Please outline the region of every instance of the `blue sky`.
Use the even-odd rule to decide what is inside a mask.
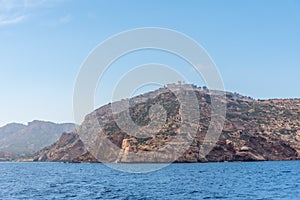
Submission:
[[[235,1],[208,1],[145,0],[110,1],[48,0],[0,0],[0,88],[1,94],[0,107],[1,111],[0,125],[12,122],[26,122],[37,119],[59,122],[73,121],[72,100],[74,84],[81,65],[93,48],[110,36],[129,29],[145,27],[159,27],[173,29],[191,37],[204,47],[216,64],[222,76],[226,90],[236,92],[256,98],[289,98],[300,97],[299,83],[300,67],[300,1],[295,0]],[[111,73],[107,73],[103,81],[105,88],[98,87],[95,108],[109,101],[105,94],[111,89],[108,83],[114,81],[128,69],[137,65],[150,62],[161,62],[175,65],[178,71],[186,72],[186,64],[177,58],[158,52],[146,52],[130,55],[113,65]],[[202,84],[201,78],[191,75],[190,79],[197,84]]]

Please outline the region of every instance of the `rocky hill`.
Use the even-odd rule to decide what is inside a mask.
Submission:
[[[170,85],[177,89],[177,95],[166,87],[130,99],[130,116],[137,125],[144,126],[150,123],[150,118],[156,117],[149,110],[152,105],[159,104],[166,110],[166,120],[162,127],[156,133],[146,137],[137,137],[127,131],[122,130],[116,122],[110,104],[104,106],[87,115],[81,126],[75,131],[71,133],[63,133],[57,142],[39,152],[35,157],[34,161],[57,161],[80,162],[163,162],[173,161],[173,151],[163,150],[166,145],[173,143],[176,137],[189,138],[189,133],[180,131],[181,117],[180,105],[176,96],[180,93],[186,96],[196,94],[200,113],[199,120],[188,125],[197,128],[197,133],[192,139],[189,146],[181,155],[174,160],[178,162],[207,162],[240,161],[287,160],[293,160],[300,159],[300,99],[287,99],[257,100],[234,93],[227,92],[225,102],[227,106],[225,125],[216,145],[207,155],[202,156],[201,152],[205,141],[205,137],[210,124],[212,106],[211,96],[215,91],[210,91],[206,88],[202,88],[192,85],[193,90],[186,91],[182,89],[181,85]],[[163,160],[156,157],[156,152],[165,151],[165,156]],[[134,155],[151,155],[138,157]],[[125,115],[121,111],[118,115]],[[118,105],[122,101],[114,103]]]
[[[59,139],[62,133],[66,131],[70,132],[75,130],[75,125],[70,123],[57,124],[50,122],[38,121],[28,122],[28,125],[26,125],[15,123],[8,124],[0,128],[0,160],[12,160],[23,155],[31,154],[36,152],[49,145],[50,145]]]

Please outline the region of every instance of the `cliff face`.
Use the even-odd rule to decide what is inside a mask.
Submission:
[[[188,95],[192,92],[196,95],[199,104],[200,114],[199,121],[189,125],[192,126],[197,126],[197,134],[192,139],[190,146],[180,157],[176,158],[176,162],[188,162],[243,161],[284,160],[293,160],[300,159],[300,99],[264,100],[256,100],[236,94],[230,93],[226,93],[227,115],[225,121],[225,125],[217,143],[209,154],[204,157],[201,154],[202,145],[210,123],[211,105],[210,91],[193,86],[193,91],[183,91],[184,95]],[[130,115],[134,122],[141,126],[147,125],[152,117],[149,111],[150,107],[155,104],[159,104],[163,106],[167,115],[165,123],[157,133],[148,137],[140,138],[130,135],[130,133],[121,130],[114,119],[110,103],[96,110],[87,116],[81,126],[75,131],[71,133],[64,133],[58,141],[51,146],[39,152],[35,159],[37,161],[57,161],[80,162],[96,162],[100,160],[106,162],[161,162],[161,159],[156,159],[155,152],[161,151],[166,145],[172,143],[176,137],[186,134],[187,138],[189,133],[184,133],[180,132],[181,120],[180,106],[175,94],[168,89],[164,88],[135,97],[130,100]],[[173,161],[172,151],[166,151],[164,161]],[[141,156],[139,157],[133,156],[138,154],[143,155],[148,155],[154,153],[150,156]],[[85,134],[89,135],[89,138],[85,138]],[[107,141],[109,141],[112,145],[108,145]],[[87,144],[87,140],[90,140],[88,145],[83,144]],[[104,137],[106,142],[102,142]]]

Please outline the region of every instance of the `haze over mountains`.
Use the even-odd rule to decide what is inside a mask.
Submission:
[[[105,105],[86,116],[84,121],[79,128],[71,133],[64,133],[57,142],[39,152],[34,159],[36,161],[57,161],[80,162],[97,162],[105,160],[107,162],[164,162],[173,161],[173,151],[166,151],[162,160],[157,158],[156,153],[165,147],[167,144],[174,143],[174,138],[179,137],[189,137],[189,133],[184,133],[180,131],[181,121],[181,116],[180,105],[176,96],[181,94],[186,95],[196,94],[198,100],[200,112],[199,121],[188,124],[197,128],[197,135],[193,139],[189,148],[188,147],[181,157],[175,159],[176,162],[254,161],[273,160],[296,160],[300,159],[300,99],[287,99],[257,100],[234,93],[226,92],[226,97],[227,113],[224,128],[217,143],[210,153],[204,157],[200,156],[201,152],[201,148],[210,123],[212,106],[211,101],[211,95],[216,91],[210,91],[206,88],[203,88],[192,85],[193,90],[186,91],[179,85],[173,84],[172,86],[176,91],[163,88],[134,97],[130,99],[130,116],[136,123],[142,126],[147,125],[155,113],[148,112],[152,105],[159,104],[166,110],[167,116],[165,123],[157,133],[145,138],[141,138],[130,135],[130,132],[126,132],[118,126],[113,116],[112,111],[111,104]],[[89,147],[81,139],[82,134],[88,134],[93,137],[89,138],[92,142]],[[107,146],[107,143],[103,143],[103,138],[107,139],[116,147]],[[146,156],[136,157],[135,154],[150,155],[149,157]],[[115,102],[116,106],[122,102]],[[123,115],[124,111],[117,114]],[[216,101],[224,101],[222,98]]]
[[[57,141],[63,132],[72,132],[75,128],[75,124],[69,123],[58,124],[50,122],[40,121],[37,120],[30,122],[26,125],[17,123],[8,124],[0,128],[0,158],[9,160],[17,157],[26,155],[31,154]]]

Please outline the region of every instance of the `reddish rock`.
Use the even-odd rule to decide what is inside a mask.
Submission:
[[[158,133],[145,138],[137,138],[132,136],[128,133],[123,132],[116,123],[112,114],[111,104],[106,105],[87,115],[84,122],[75,132],[62,135],[58,142],[47,149],[42,150],[35,158],[36,161],[58,161],[81,162],[96,162],[99,157],[108,162],[155,162],[174,161],[175,157],[177,162],[208,162],[241,161],[286,160],[293,160],[300,159],[299,131],[300,129],[300,99],[266,100],[256,100],[233,93],[226,93],[227,108],[227,112],[224,129],[218,141],[210,153],[204,157],[200,152],[210,121],[211,109],[210,98],[209,94],[214,92],[192,86],[199,102],[200,116],[198,124],[190,124],[190,126],[196,126],[198,131],[196,137],[190,136],[190,133],[180,133],[180,128],[181,118],[179,110],[180,106],[175,95],[166,88],[164,88],[135,97],[130,100],[131,104],[130,113],[133,120],[140,125],[146,125],[153,116],[149,116],[149,108],[153,105],[158,103],[166,109],[167,115],[167,121]],[[187,138],[191,139],[190,147],[185,150],[178,158],[175,153],[181,149],[164,149],[170,144],[177,145],[180,144],[173,141],[175,137]],[[89,147],[83,144],[84,139],[79,137],[80,134],[90,134],[93,139]],[[163,159],[157,159],[158,151],[165,152]],[[104,137],[115,146],[114,147],[102,142]],[[189,95],[189,91],[180,90],[185,95]],[[138,154],[147,156],[133,157]],[[118,105],[119,101],[114,104]]]

